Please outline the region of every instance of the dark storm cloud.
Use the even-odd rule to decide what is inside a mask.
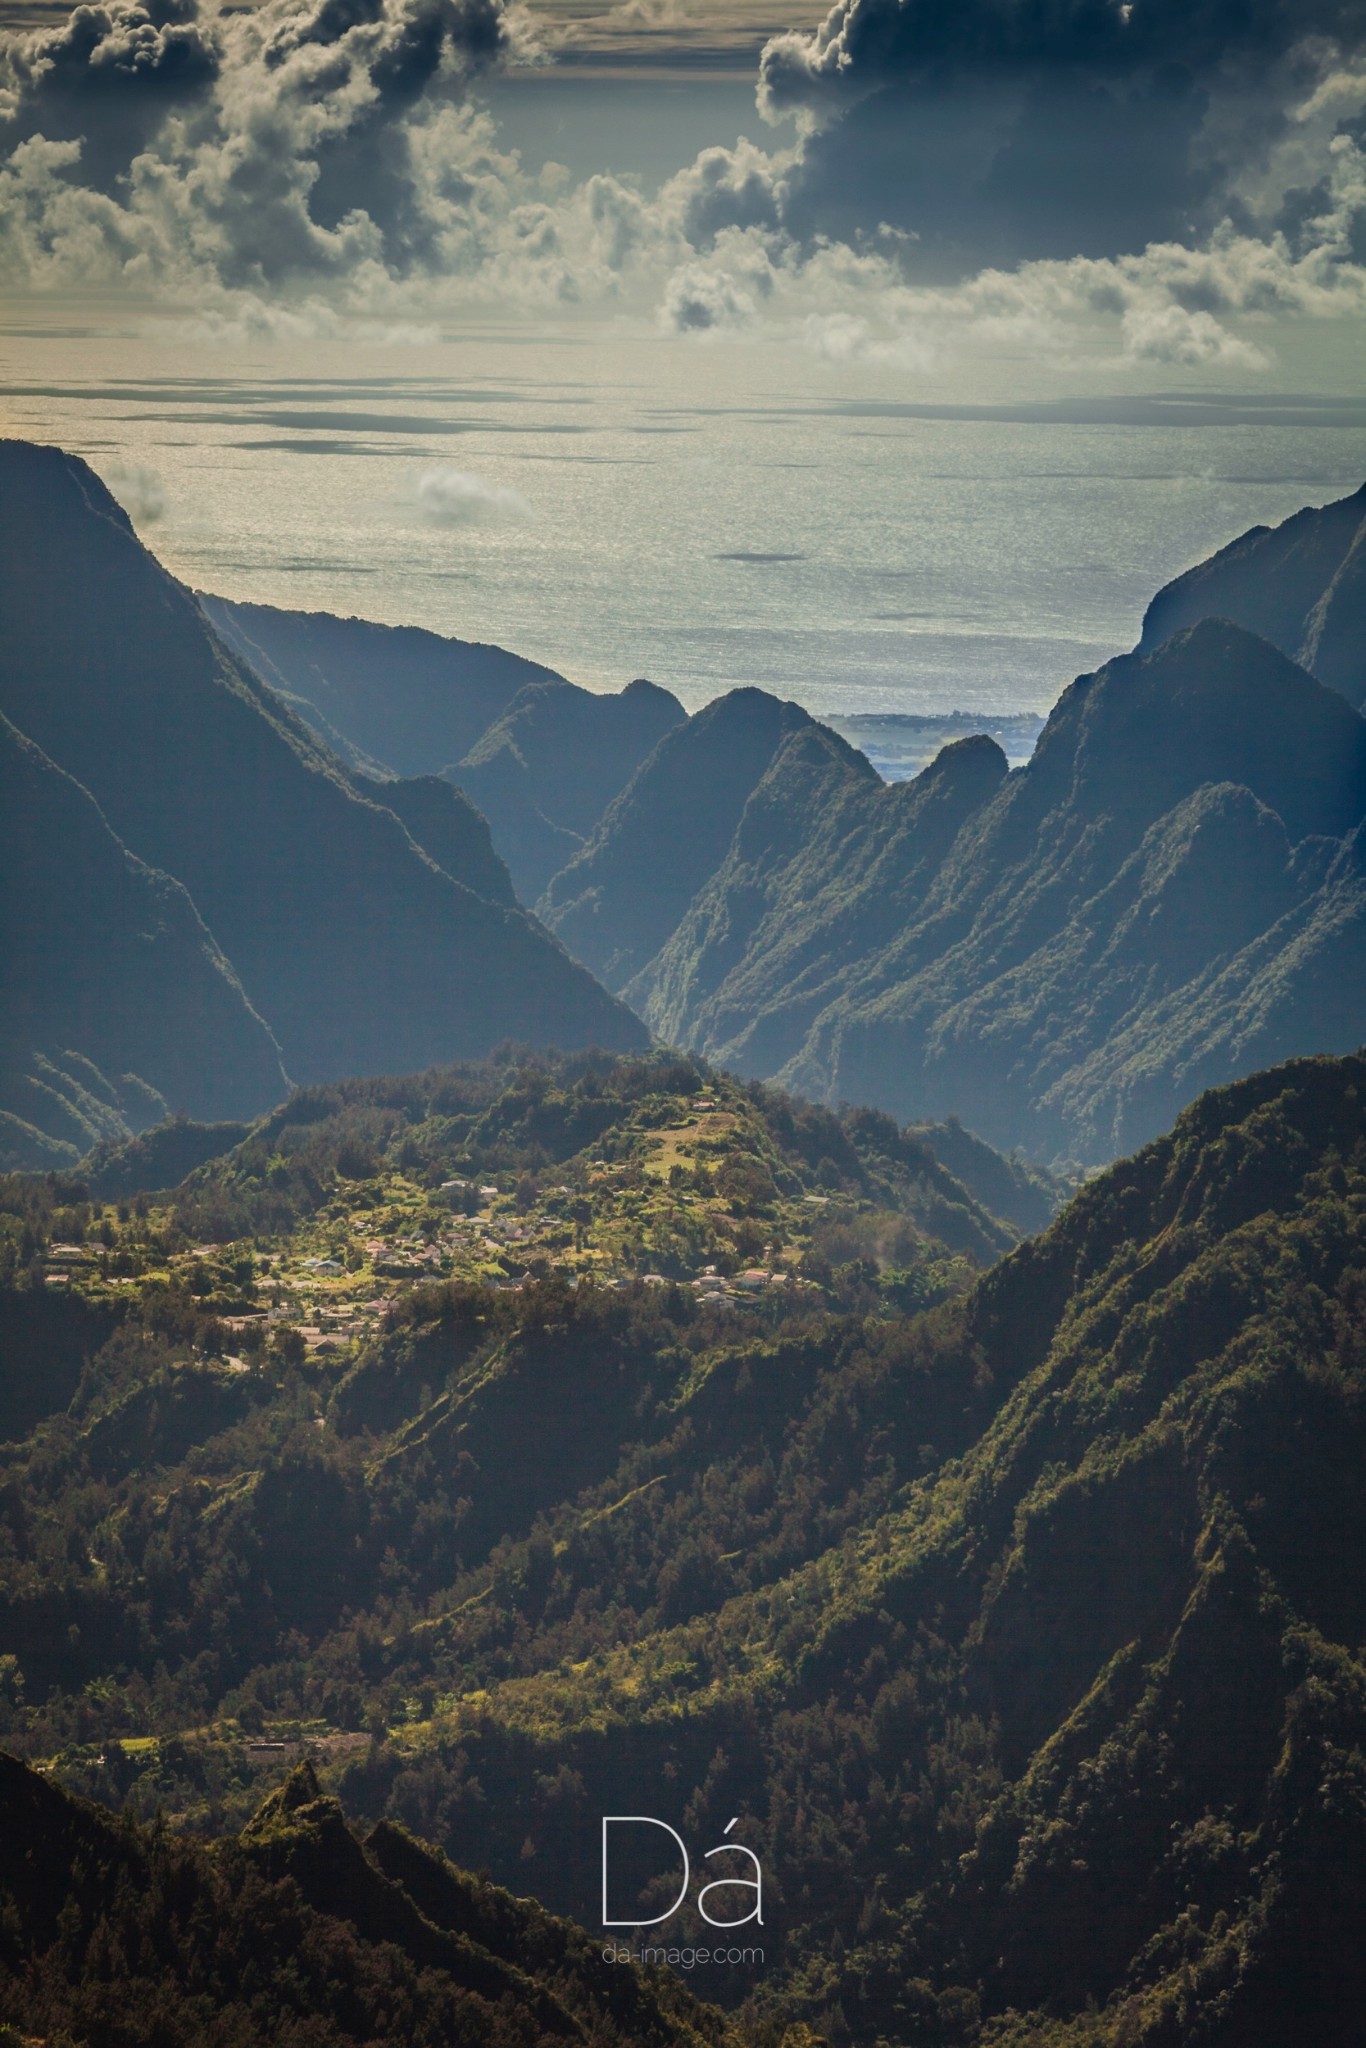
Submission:
[[[1140,249],[1152,241],[1185,238],[1210,210],[1222,211],[1226,166],[1205,159],[1197,144],[1208,109],[1208,94],[1184,74],[1124,84],[1054,74],[1031,81],[1017,94],[1003,96],[996,82],[907,80],[876,90],[853,111],[810,136],[786,185],[782,225],[805,240],[819,233],[853,239],[883,224],[915,237],[920,245],[910,266],[919,275],[952,276],[967,268],[1073,255],[1099,256]]]
[[[207,269],[221,284],[259,291],[296,278],[352,277],[367,263],[398,273],[434,256],[434,239],[479,167],[478,147],[456,174],[447,149],[434,185],[413,153],[414,124],[459,103],[470,79],[499,60],[515,41],[503,0],[272,0],[253,13],[227,14],[200,8],[197,0],[116,0],[111,6],[80,6],[59,29],[11,39],[0,48],[0,147],[8,145],[14,190],[10,223],[41,222],[29,239],[28,262],[87,250],[128,274]]]
[[[840,0],[814,33],[791,32],[771,39],[761,59],[760,88],[773,110],[815,106],[826,100],[844,104],[890,83],[927,75],[1001,77],[1041,70],[1119,79],[1174,66],[1204,76],[1237,58],[1264,65],[1312,35],[1351,46],[1363,38],[1361,0]]]
[[[509,55],[531,55],[526,13],[511,0],[272,0],[231,13],[206,0],[108,0],[78,8],[60,28],[0,41],[0,278],[33,287],[131,288],[200,309],[186,329],[208,340],[339,335],[339,321],[461,310],[469,285],[497,301],[556,308],[648,289],[662,331],[707,337],[774,325],[834,362],[860,354],[923,365],[951,331],[988,334],[1039,353],[1055,349],[1070,319],[1115,323],[1126,361],[1264,369],[1270,358],[1220,319],[1292,308],[1321,315],[1366,300],[1366,176],[1358,146],[1366,73],[1350,65],[1366,34],[1366,0],[839,0],[818,31],[775,36],[764,50],[760,104],[798,123],[780,147],[708,148],[651,199],[628,181],[598,173],[570,191],[520,170],[468,88]],[[376,429],[350,416],[312,424],[343,437]],[[264,413],[243,425],[294,431]]]
[[[908,266],[916,275],[951,277],[983,264],[1139,250],[1152,241],[1187,238],[1245,210],[1237,180],[1285,134],[1288,103],[1332,62],[1366,44],[1366,9],[1359,0],[939,0],[840,0],[817,30],[774,37],[760,61],[759,103],[771,117],[797,113],[808,129],[796,159],[760,191],[752,164],[743,180],[718,165],[698,185],[696,224],[710,231],[762,217],[765,199],[784,227],[806,241],[821,234],[855,239],[882,224],[918,239]]]
[[[348,215],[362,211],[383,228],[389,264],[402,270],[429,260],[434,252],[431,226],[412,180],[398,125],[437,85],[450,51],[458,51],[463,70],[480,70],[496,62],[507,42],[502,0],[420,0],[386,21],[381,0],[323,0],[321,4],[288,20],[267,46],[264,61],[272,70],[289,64],[295,53],[312,45],[343,45],[353,30],[382,30],[365,60],[372,101],[358,110],[343,132],[322,139],[317,150],[318,178],[310,198],[310,214],[326,229],[335,230]],[[335,77],[340,84],[350,59],[339,50]]]
[[[170,111],[203,101],[218,75],[222,53],[215,27],[202,19],[196,0],[123,0],[121,5],[80,5],[62,25],[12,42],[9,68],[18,106],[5,138],[14,143],[36,133],[59,140],[84,139],[85,175],[106,188],[158,129]]]

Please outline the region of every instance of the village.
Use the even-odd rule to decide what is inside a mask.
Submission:
[[[429,1187],[398,1169],[382,1170],[361,1196],[340,1193],[292,1233],[248,1241],[177,1243],[172,1215],[154,1208],[133,1221],[111,1204],[74,1240],[49,1243],[39,1260],[46,1289],[96,1294],[183,1288],[213,1314],[224,1335],[223,1362],[231,1370],[247,1371],[273,1340],[294,1331],[307,1356],[327,1357],[369,1340],[405,1291],[434,1283],[462,1282],[510,1292],[544,1278],[616,1291],[633,1286],[685,1286],[700,1302],[743,1309],[775,1294],[802,1290],[800,1227],[829,1202],[826,1195],[805,1190],[760,1230],[747,1216],[745,1199],[717,1194],[700,1154],[724,1161],[738,1130],[735,1110],[704,1096],[690,1103],[669,1127],[634,1134],[633,1154],[625,1160],[573,1160],[563,1170],[573,1178],[546,1182],[502,1172],[494,1178],[448,1174]]]

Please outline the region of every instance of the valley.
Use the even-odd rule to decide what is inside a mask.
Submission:
[[[599,695],[496,647],[194,594],[165,574],[90,470],[56,451],[0,444],[0,744],[7,993],[0,1066],[0,2040],[100,2047],[583,2042],[616,2048],[1355,2048],[1362,2002],[1363,1274],[1366,1270],[1366,879],[1359,497],[1253,533],[1157,596],[1140,648],[1073,682],[1036,735],[970,718],[926,761],[917,732],[877,729],[884,768],[792,700],[740,688],[692,714],[650,681]],[[705,1914],[648,1858],[625,1872],[625,1915],[605,1916],[602,1820],[632,1815],[762,1867],[762,1937],[719,1959]]]
[[[0,1481],[5,1741],[52,1780],[196,1835],[244,1827],[302,1759],[358,1825],[397,1823],[591,1927],[595,1811],[662,1811],[692,1834],[738,1811],[771,1876],[775,1957],[745,1986],[706,1970],[693,1987],[752,2018],[942,2042],[1163,2040],[1177,2006],[1239,2045],[1283,2038],[1272,1990],[1286,1944],[1314,1931],[1315,1975],[1281,1991],[1331,2031],[1354,1994],[1344,1889],[1353,1821],[1331,1787],[1359,1733],[1354,1470],[1360,1423],[1361,1060],[1301,1062],[1201,1098],[1169,1136],[1077,1192],[1040,1235],[992,1214],[933,1154],[934,1134],[827,1112],[673,1061],[438,1075],[303,1095],[172,1189],[117,1202],[45,1182],[6,1185],[11,1306],[39,1288],[46,1313],[80,1318],[88,1362],[7,1451]],[[731,1190],[689,1275],[671,1217],[686,1172]],[[588,1214],[575,1272],[534,1270],[560,1188],[578,1185]],[[982,1183],[1014,1188],[1022,1216],[1060,1193],[979,1147]],[[324,1335],[323,1302],[384,1300],[375,1324]],[[479,1202],[473,1266],[434,1197]],[[767,1266],[788,1276],[748,1292],[746,1225],[763,1232]],[[451,1265],[375,1281],[393,1249]],[[210,1251],[203,1224],[233,1214],[241,1233]],[[81,1229],[100,1250],[84,1262],[53,1251]]]

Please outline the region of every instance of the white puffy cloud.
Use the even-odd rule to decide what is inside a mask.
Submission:
[[[1349,133],[1335,133],[1317,158],[1319,178],[1292,225],[1254,233],[1225,220],[1199,242],[1157,241],[1129,255],[1036,260],[1008,267],[988,266],[959,282],[916,283],[904,238],[882,231],[853,244],[826,239],[808,246],[789,233],[752,227],[721,230],[705,250],[691,249],[663,295],[662,324],[678,331],[726,326],[784,332],[829,361],[873,360],[917,369],[954,360],[965,347],[1052,359],[1103,355],[1116,364],[1160,363],[1265,370],[1274,356],[1257,329],[1270,316],[1359,317],[1366,309],[1366,154]],[[674,181],[673,200],[680,219],[690,218],[693,173]],[[771,158],[775,187],[790,175],[790,155]],[[762,258],[765,289],[756,293],[750,279]],[[758,175],[757,157],[748,153],[745,176]]]
[[[119,462],[105,472],[104,479],[114,497],[127,513],[135,526],[141,527],[154,523],[164,517],[168,508],[167,494],[161,475],[153,468],[142,464]]]
[[[1189,312],[1174,303],[1163,305],[1134,305],[1124,314],[1121,325],[1125,354],[1136,360],[1184,365],[1238,365],[1258,370],[1267,367],[1268,357],[1256,345],[1231,333],[1208,312]]]
[[[660,325],[673,333],[702,333],[748,326],[756,310],[754,300],[729,272],[691,262],[674,273],[666,284],[660,308]]]
[[[523,520],[530,516],[531,506],[521,494],[450,466],[440,465],[429,469],[417,480],[415,500],[421,516],[432,524],[454,527],[497,524]]]

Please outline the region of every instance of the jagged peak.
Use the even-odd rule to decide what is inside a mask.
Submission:
[[[831,727],[814,719],[794,724],[782,737],[773,762],[774,770],[787,761],[833,762],[863,779],[880,782],[877,772],[865,755]]]
[[[269,1794],[243,1829],[244,1838],[255,1838],[271,1832],[282,1821],[323,1800],[325,1796],[311,1758],[301,1758],[293,1767],[284,1782]]]

